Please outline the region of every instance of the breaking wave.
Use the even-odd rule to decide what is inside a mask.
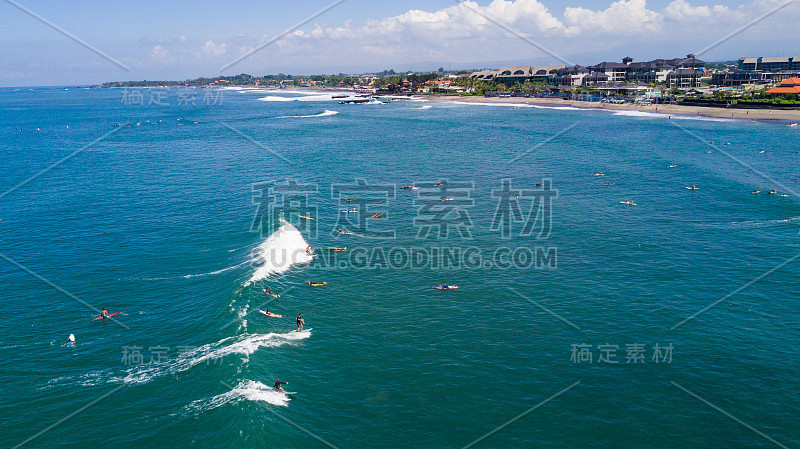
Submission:
[[[283,225],[279,228],[254,250],[254,256],[250,262],[258,267],[250,278],[244,285],[246,286],[263,279],[273,274],[279,274],[284,272],[294,265],[308,263],[313,260],[313,256],[306,253],[308,245],[299,231],[291,224],[282,220]]]
[[[290,116],[283,116],[275,117],[279,119],[292,118],[309,118],[320,117],[331,116],[339,114],[339,111],[326,110],[323,112],[318,114],[312,115]]]

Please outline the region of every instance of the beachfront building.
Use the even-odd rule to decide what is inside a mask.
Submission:
[[[513,66],[511,67],[505,67],[498,70],[495,78],[497,82],[501,82],[512,85],[517,83],[521,84],[533,78],[533,68],[530,66]]]
[[[750,74],[750,78],[754,80],[766,81],[780,81],[799,76],[800,74],[800,56],[792,57],[747,57],[738,59],[737,69]]]
[[[550,65],[537,67],[527,66],[519,66],[503,67],[497,70],[486,70],[475,72],[468,76],[473,79],[479,80],[501,82],[508,85],[521,84],[539,79],[548,80],[552,73],[566,68],[566,65]]]
[[[684,68],[680,68],[668,73],[666,79],[670,88],[687,89],[700,87],[701,83],[701,78],[704,73],[696,69]]]
[[[590,70],[603,73],[608,77],[608,81],[613,83],[622,82],[626,80],[628,76],[628,72],[630,68],[627,63],[603,62],[602,63],[588,67]],[[629,59],[627,58],[623,60]]]
[[[564,86],[571,86],[575,87],[590,86],[604,85],[609,83],[609,77],[606,73],[591,71],[587,69],[579,68],[574,70],[574,73],[569,73],[565,74],[560,77],[560,84]]]
[[[658,59],[650,61],[640,62],[633,62],[633,58],[629,57],[622,58],[622,63],[612,62],[603,62],[594,66],[586,67],[590,70],[603,73],[608,76],[608,82],[612,83],[629,82],[656,83],[654,82],[668,82],[669,74],[679,70],[686,69],[690,69],[698,71],[703,69],[705,62],[698,59],[693,54],[689,54],[686,58],[664,59]]]
[[[726,69],[728,70],[714,72],[711,76],[710,85],[722,87],[733,87],[747,85],[754,83],[760,80],[760,74],[748,71],[737,69]]]
[[[496,76],[497,72],[496,70],[482,70],[484,71],[473,72],[470,76],[470,78],[477,80],[490,81],[494,81]]]
[[[738,69],[746,71],[755,71],[772,72],[785,71],[800,70],[800,56],[796,57],[752,57],[740,58],[738,62]]]
[[[794,77],[783,81],[776,87],[767,91],[767,94],[774,95],[793,95],[800,96],[800,78]]]

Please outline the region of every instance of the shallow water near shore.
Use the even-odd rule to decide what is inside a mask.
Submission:
[[[675,120],[573,108],[496,107],[430,100],[341,105],[332,96],[255,90],[205,90],[167,90],[162,105],[150,104],[154,90],[142,89],[142,104],[130,103],[131,90],[115,89],[36,88],[0,90],[0,135],[5,161],[0,200],[0,278],[4,287],[0,362],[4,391],[0,404],[0,439],[5,446],[40,447],[325,447],[325,442],[340,448],[473,447],[746,447],[797,446],[798,308],[800,234],[800,129],[763,122],[697,119]],[[91,321],[99,307],[122,312],[116,321]],[[453,206],[449,227],[429,211]],[[286,381],[290,397],[271,390],[276,378]],[[293,333],[299,312],[311,333]],[[536,199],[549,198],[553,207],[532,208]],[[460,286],[457,290],[433,290],[442,283]],[[77,337],[74,348],[63,345],[71,332]],[[284,315],[282,319],[264,317],[263,309]],[[265,285],[281,297],[265,296]],[[332,232],[343,227],[353,235]]]

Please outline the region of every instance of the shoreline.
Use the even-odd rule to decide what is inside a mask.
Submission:
[[[389,97],[398,97],[417,98],[439,102],[458,102],[482,104],[504,104],[537,105],[548,107],[571,107],[590,110],[595,109],[617,111],[633,111],[680,116],[697,116],[724,119],[743,120],[795,123],[800,123],[800,109],[792,110],[766,109],[734,109],[711,107],[667,104],[642,104],[626,103],[622,104],[580,101],[555,98],[496,97],[423,94],[417,94],[403,95],[385,95]],[[351,89],[334,87],[319,88],[297,87],[285,89],[278,88],[271,86],[212,86],[210,87],[228,90],[250,89],[254,90],[273,91],[339,92],[343,93],[358,94]],[[201,88],[209,88],[209,86],[201,86]]]
[[[628,103],[620,104],[566,100],[555,98],[535,98],[513,97],[505,98],[493,97],[459,96],[418,95],[416,96],[433,101],[455,101],[480,104],[524,104],[561,107],[567,106],[583,109],[598,109],[618,111],[636,111],[662,114],[666,115],[697,116],[728,119],[732,119],[782,121],[794,123],[800,122],[800,110],[735,109],[681,105],[659,104],[653,104],[649,105]]]

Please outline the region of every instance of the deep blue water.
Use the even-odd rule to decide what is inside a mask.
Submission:
[[[3,288],[0,343],[0,441],[7,447],[304,447],[464,447],[485,436],[470,447],[769,447],[798,447],[798,299],[800,199],[800,129],[781,124],[550,108],[508,107],[418,101],[342,106],[328,96],[225,90],[166,90],[161,105],[150,104],[155,91],[141,89],[142,105],[121,89],[0,89],[0,143],[4,166],[0,182],[0,281]],[[492,224],[517,203],[520,209],[506,236]],[[434,224],[428,237],[420,236],[422,221],[447,211],[453,225]],[[528,216],[549,181],[556,197],[539,204],[546,218]],[[305,243],[317,258],[280,269],[283,254],[305,261]],[[268,389],[279,376],[296,395],[287,398]],[[92,321],[100,307],[122,312],[116,321]],[[292,334],[298,312],[315,329],[309,334]],[[349,218],[355,235],[335,235],[332,230],[346,225]],[[503,179],[520,192],[502,199]],[[277,320],[257,313],[265,307],[285,317]],[[458,284],[459,290],[433,290],[440,283]],[[63,345],[71,332],[78,340],[74,348]],[[373,238],[378,231],[394,232],[394,238]],[[282,295],[268,300],[263,285]],[[328,282],[323,287],[307,287],[308,280]],[[581,348],[591,361],[573,358]],[[275,257],[266,266],[259,253]],[[300,219],[301,209],[316,220]],[[353,191],[360,181],[370,189]]]

